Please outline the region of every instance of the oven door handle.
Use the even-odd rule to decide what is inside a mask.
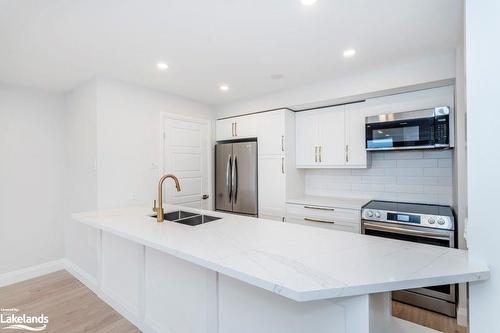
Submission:
[[[429,237],[437,239],[447,240],[451,239],[448,233],[431,232],[415,230],[389,226],[383,226],[376,224],[368,222],[363,222],[364,227],[370,229],[381,231],[395,232],[396,233],[409,235],[418,236]]]

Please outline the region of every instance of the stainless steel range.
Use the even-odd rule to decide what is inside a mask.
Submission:
[[[454,248],[456,244],[455,219],[451,207],[447,206],[379,201],[373,200],[362,208],[362,233],[369,235]],[[408,290],[396,291],[392,293],[393,300],[413,305],[450,316],[456,318],[457,290],[457,285],[440,285]]]

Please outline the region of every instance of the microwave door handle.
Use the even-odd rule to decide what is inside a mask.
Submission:
[[[368,222],[364,222],[364,227],[367,229],[377,230],[409,235],[425,237],[428,237],[436,239],[449,240],[450,236],[446,233],[432,232],[422,231],[396,227],[388,226],[384,226]]]

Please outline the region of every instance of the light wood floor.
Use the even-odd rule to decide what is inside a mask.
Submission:
[[[125,333],[140,332],[137,328],[101,300],[90,290],[66,271],[60,271],[40,277],[5,287],[0,289],[0,308],[18,308],[24,313],[32,315],[43,313],[49,317],[48,329],[43,332],[58,332],[71,333],[82,332],[115,333]],[[397,317],[447,333],[467,333],[467,328],[457,326],[455,319],[424,310],[397,302],[393,302],[393,315]]]
[[[74,333],[78,332],[123,333],[139,332],[139,330],[109,306],[98,298],[95,294],[66,271],[60,271],[9,286],[0,288],[0,307],[5,309],[16,308],[20,310],[20,314],[25,313],[30,315],[43,314],[47,315],[49,319],[48,328],[42,332]]]
[[[467,328],[457,325],[456,319],[452,318],[405,304],[393,301],[392,308],[393,316],[412,322],[446,333],[467,333]]]

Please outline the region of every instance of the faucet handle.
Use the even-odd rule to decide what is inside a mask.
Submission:
[[[157,209],[156,203],[157,203],[155,199],[154,202],[153,209],[152,209],[154,213],[155,211],[156,213]]]

